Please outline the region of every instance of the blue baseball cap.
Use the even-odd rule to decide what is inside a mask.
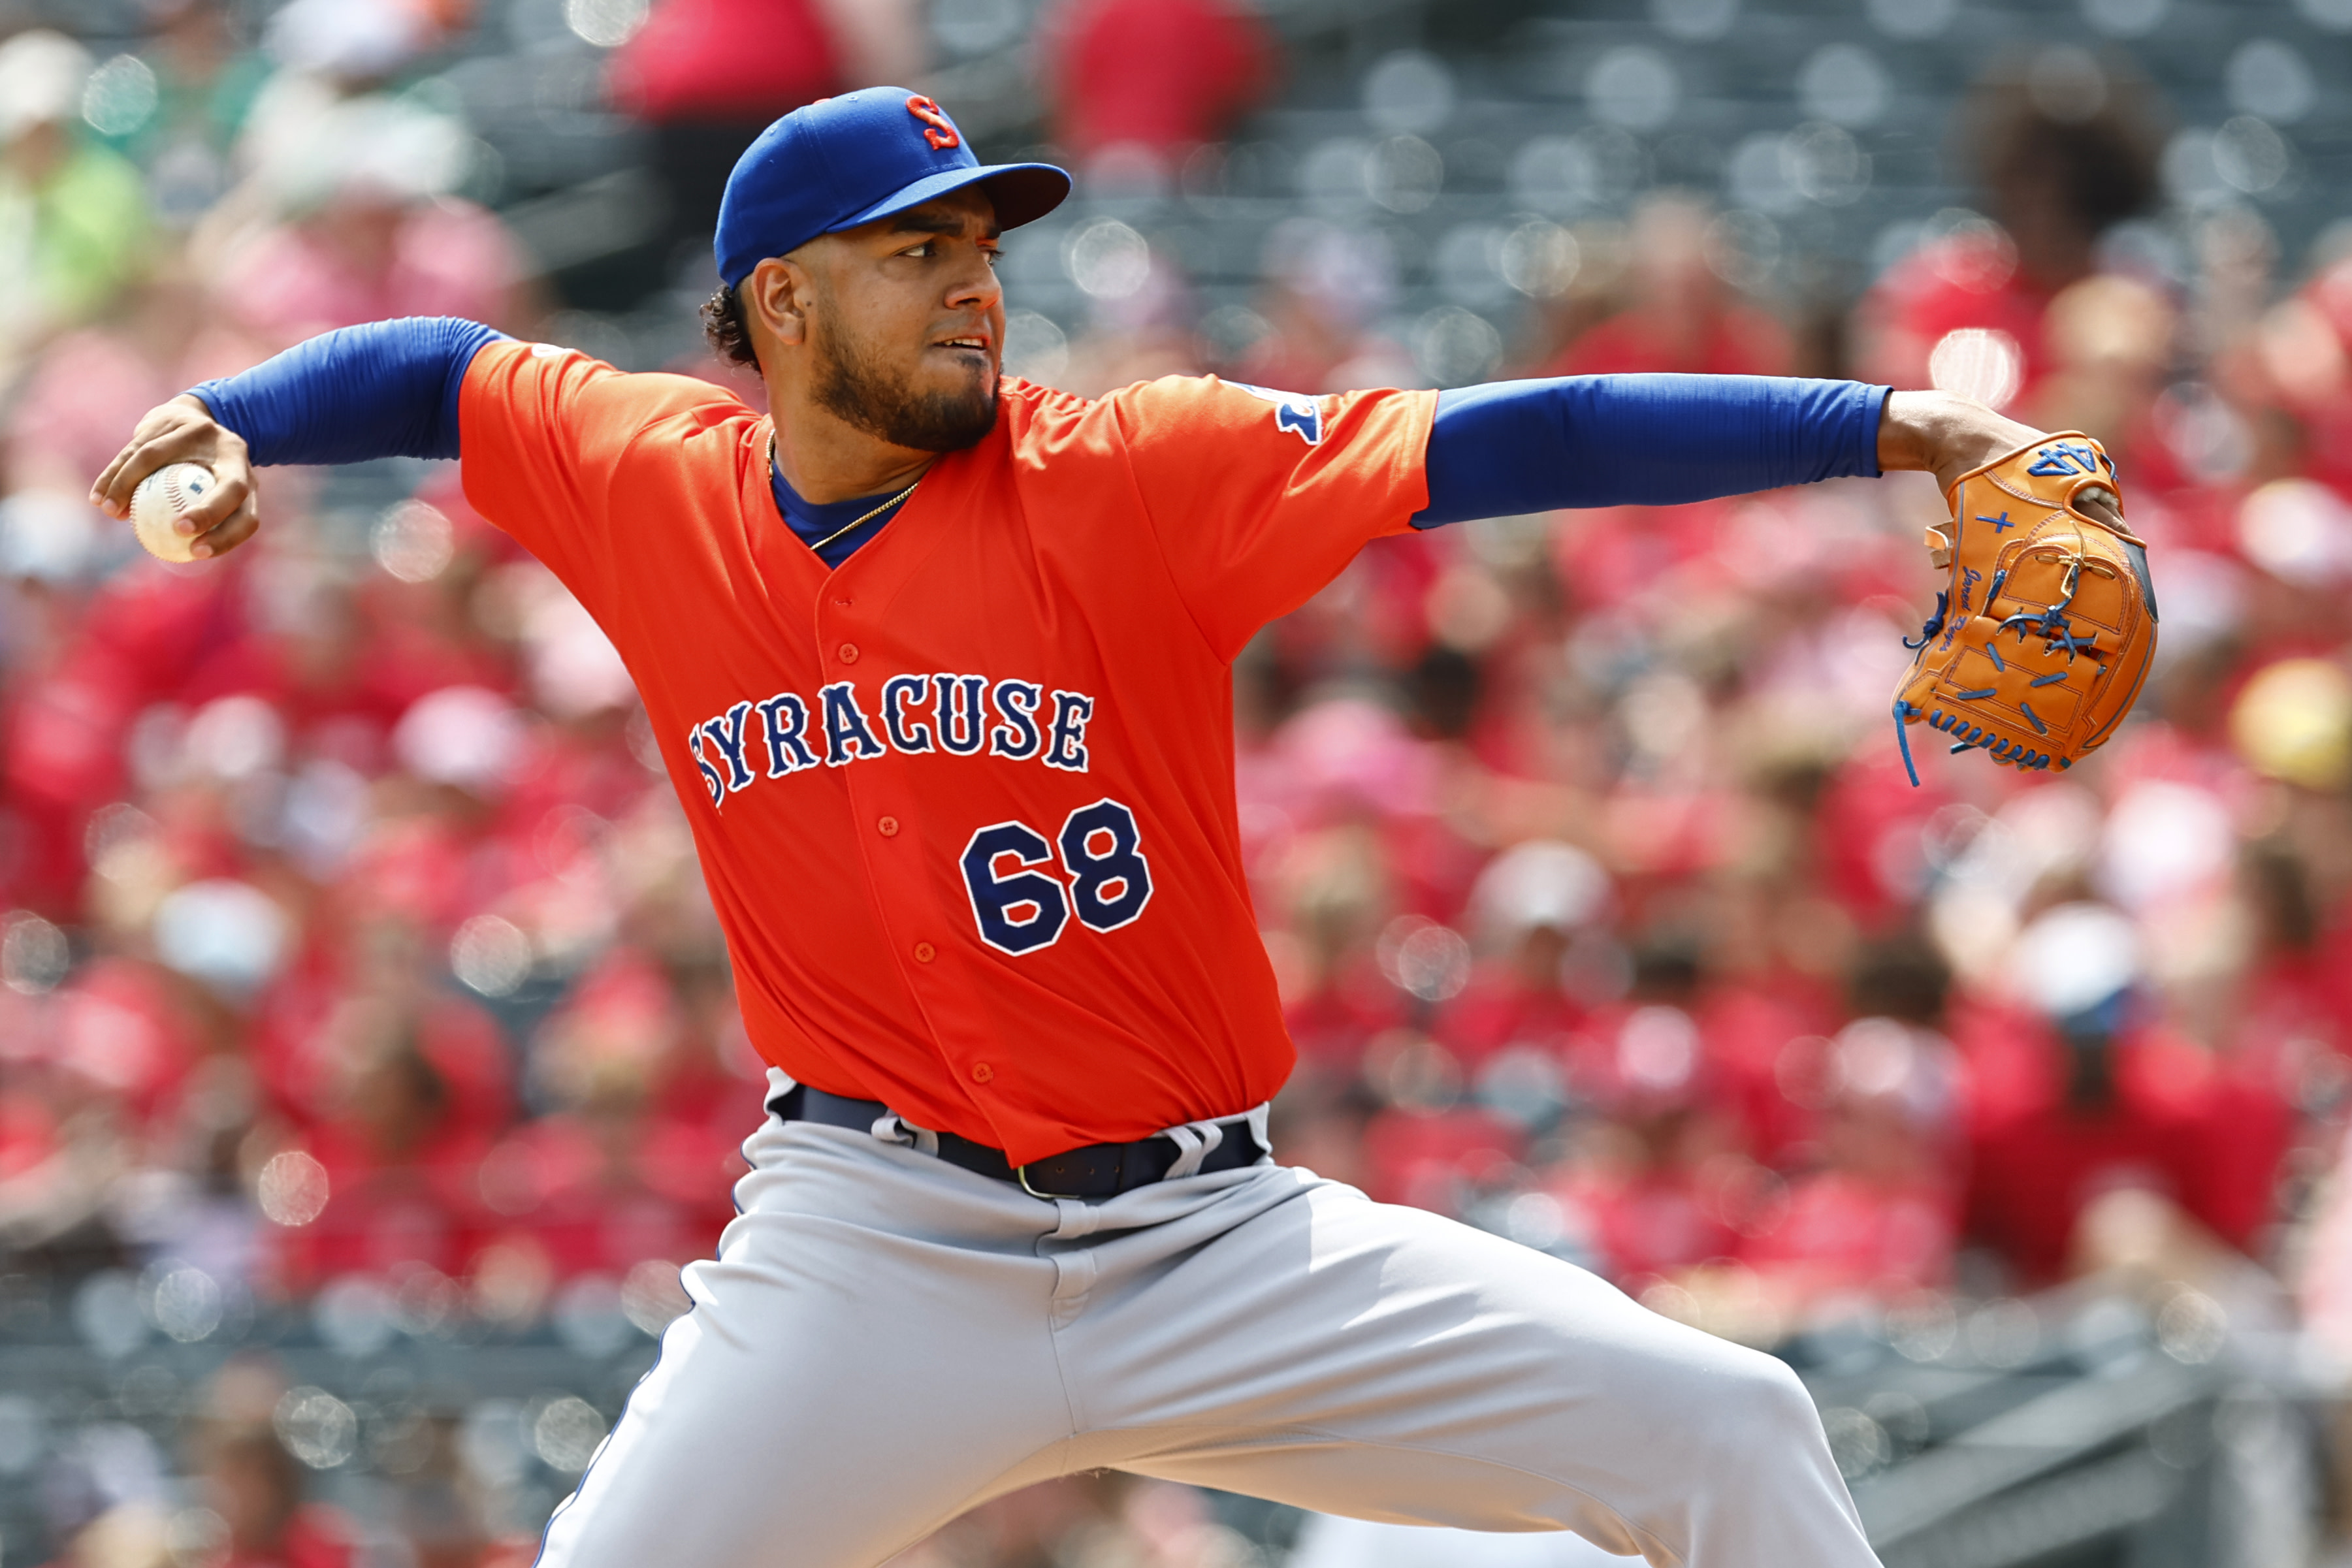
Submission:
[[[953,122],[931,99],[898,87],[876,87],[818,100],[777,120],[756,139],[734,165],[722,198],[713,247],[721,279],[731,287],[741,282],[761,260],[788,253],[816,237],[894,214],[972,184],[983,186],[1004,229],[1028,223],[1050,212],[1066,197],[1073,183],[1066,171],[1046,163],[980,164]]]

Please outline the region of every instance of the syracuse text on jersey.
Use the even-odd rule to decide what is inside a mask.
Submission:
[[[861,706],[852,681],[823,685],[813,703],[793,691],[735,703],[724,713],[691,727],[687,744],[715,808],[762,779],[776,779],[818,766],[839,767],[898,751],[906,754],[984,755],[1016,761],[1034,759],[1052,768],[1085,773],[1088,758],[1084,735],[1096,708],[1093,696],[1021,679],[942,673],[893,674],[878,689],[878,722]]]

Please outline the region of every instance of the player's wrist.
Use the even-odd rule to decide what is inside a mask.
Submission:
[[[221,421],[217,413],[194,392],[180,393],[163,406],[177,414],[179,429],[202,431],[219,451],[243,455],[247,448],[244,437]]]
[[[1946,392],[1897,391],[1887,397],[1882,412],[1878,440],[1878,460],[1882,471],[1912,470],[1932,472],[1945,489],[1962,476],[2037,438],[2040,432],[1976,402]]]
[[[1928,425],[1941,413],[1937,404],[1938,394],[1895,390],[1883,402],[1877,437],[1878,465],[1885,471],[1927,469],[1930,446]]]

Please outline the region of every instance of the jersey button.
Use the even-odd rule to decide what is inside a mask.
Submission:
[[[838,658],[842,664],[856,664],[861,654],[857,645],[853,643],[844,643],[838,651]]]
[[[982,1062],[974,1065],[971,1070],[971,1076],[975,1082],[986,1084],[991,1082],[994,1076],[992,1068],[989,1063]]]
[[[936,948],[928,942],[919,942],[913,948],[913,955],[919,963],[929,964],[936,956]]]
[[[878,819],[877,825],[879,832],[886,837],[895,837],[899,831],[899,821],[893,816],[886,815]]]

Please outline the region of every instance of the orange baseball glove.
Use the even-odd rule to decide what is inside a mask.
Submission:
[[[2141,691],[2157,643],[2158,612],[2143,541],[2083,509],[2086,491],[2103,491],[2121,512],[2113,464],[2098,443],[2077,432],[2041,439],[1964,476],[1950,486],[1951,533],[1928,529],[1930,556],[1951,575],[1917,641],[1915,663],[1897,691],[1894,707],[1906,768],[1916,786],[1907,727],[1922,722],[1949,737],[1954,753],[1980,748],[2003,764],[2025,769],[2063,768],[2109,738]]]

